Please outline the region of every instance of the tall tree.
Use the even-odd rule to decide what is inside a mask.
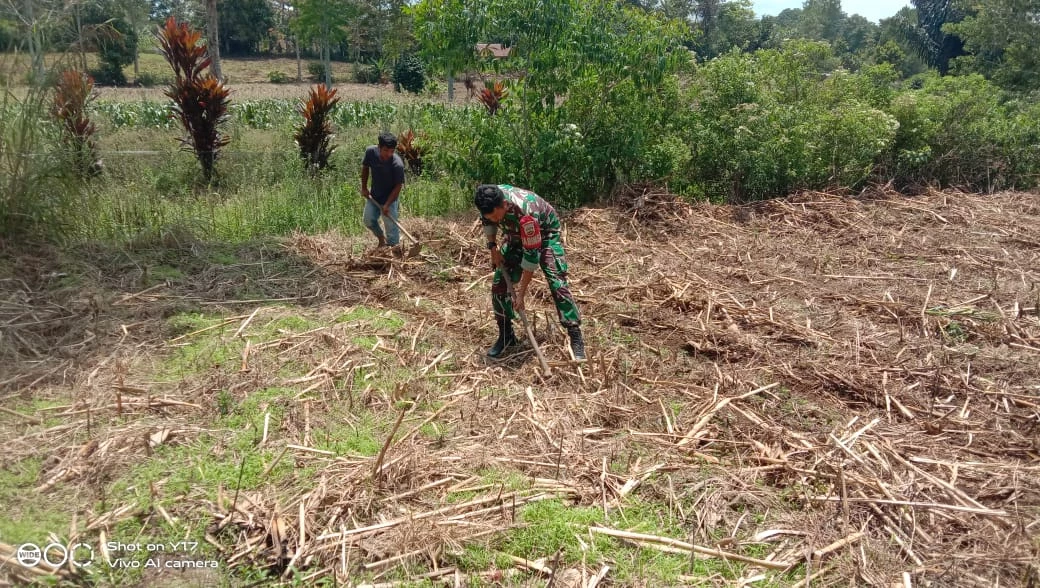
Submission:
[[[275,15],[269,0],[223,0],[218,7],[221,30],[221,47],[223,55],[240,55],[256,53],[260,51],[262,43],[268,38],[271,30],[275,25]]]
[[[964,70],[981,72],[1006,88],[1020,90],[1032,90],[1040,88],[1040,7],[1040,0],[979,0],[972,5],[976,13],[967,16],[959,23],[948,25],[946,30],[964,40],[965,48],[971,55],[958,59],[958,68],[963,63]]]
[[[698,52],[706,59],[716,56],[722,51],[719,27],[719,17],[723,4],[723,0],[697,0],[693,13],[695,28],[700,34],[700,40],[701,46]]]
[[[447,76],[449,101],[454,100],[454,85],[455,75],[474,65],[477,61],[476,44],[484,40],[484,18],[488,9],[486,0],[422,0],[410,11],[414,18],[416,32],[424,60],[435,68],[440,70]]]
[[[298,0],[294,8],[298,12],[292,26],[298,37],[305,42],[317,42],[320,47],[326,87],[331,87],[331,46],[347,39],[347,27],[357,15],[357,5],[340,0]]]
[[[92,72],[98,84],[124,86],[127,81],[123,71],[124,66],[133,63],[136,55],[139,37],[137,31],[127,17],[122,3],[118,0],[99,0],[86,5],[82,15],[82,23],[83,37],[96,46],[98,55],[99,68]]]
[[[956,6],[953,0],[910,0],[916,9],[916,21],[906,20],[902,22],[903,35],[909,46],[929,65],[936,68],[942,76],[947,74],[952,60],[965,54],[963,42],[959,36],[946,32],[944,26],[962,21],[965,15],[963,11]]]
[[[47,44],[47,37],[65,16],[65,4],[57,0],[0,0],[0,4],[4,9],[5,16],[16,22],[22,33],[26,48],[31,60],[31,72],[33,80],[37,83],[42,83],[45,79],[46,72],[44,58]]]
[[[151,6],[149,0],[114,0],[113,7],[114,15],[124,20],[136,38],[140,39],[150,29],[149,16]],[[135,79],[140,76],[139,59],[139,42],[132,43],[134,73]]]
[[[842,10],[840,0],[806,0],[803,6],[799,27],[801,37],[814,40],[824,40],[830,42],[833,46],[839,38],[846,15]]]
[[[761,32],[761,23],[755,18],[751,0],[731,0],[723,3],[719,17],[719,31],[722,44],[720,55],[735,47],[744,50],[757,50],[757,42]]]
[[[893,16],[879,20],[877,45],[872,49],[873,53],[871,61],[875,63],[887,62],[893,64],[905,79],[928,70],[928,65],[918,54],[907,41],[907,36],[905,32],[907,22],[916,22],[916,12],[911,6],[905,6]]]

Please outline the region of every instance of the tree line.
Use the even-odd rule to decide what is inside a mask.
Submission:
[[[33,57],[35,74],[43,75],[43,52],[68,51],[85,64],[85,53],[97,51],[102,58],[98,82],[124,83],[120,68],[136,61],[141,44],[169,15],[204,30],[219,74],[219,56],[302,56],[321,59],[327,65],[332,60],[372,63],[385,71],[400,58],[420,51],[424,41],[434,40],[440,47],[426,47],[426,60],[446,73],[471,65],[474,42],[512,43],[516,30],[484,30],[485,38],[475,39],[473,24],[495,8],[490,0],[274,0],[4,0],[0,10],[0,49],[25,51]],[[979,73],[1009,90],[1030,91],[1039,87],[1040,42],[1040,0],[916,0],[879,24],[843,10],[839,0],[806,0],[801,8],[787,9],[774,16],[756,16],[750,0],[619,0],[619,6],[635,9],[681,26],[681,43],[702,62],[730,53],[780,48],[786,40],[801,39],[828,42],[842,67],[850,71],[889,62],[905,80],[930,69],[943,75]],[[556,2],[542,2],[542,7],[550,12]]]

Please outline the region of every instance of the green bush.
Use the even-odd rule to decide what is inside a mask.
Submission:
[[[89,73],[98,86],[123,86],[127,84],[127,80],[123,72],[121,67],[113,68],[103,64],[101,68],[91,69]]]
[[[666,135],[647,149],[645,156],[633,180],[668,181],[688,173],[688,166],[692,158],[692,152],[690,148],[680,137],[673,135]]]
[[[445,91],[445,86],[438,80],[434,78],[426,80],[423,92],[424,97],[437,97]]]
[[[887,161],[889,174],[902,186],[933,184],[979,190],[1036,187],[1040,157],[1036,114],[1040,110],[1034,102],[1007,102],[1003,91],[979,75],[924,78],[921,88],[904,92],[894,99],[891,111],[900,124],[895,143]]]
[[[384,83],[387,79],[387,74],[383,65],[379,62],[374,62],[369,64],[356,66],[354,71],[355,75],[355,82],[365,84],[379,84]]]
[[[136,78],[137,85],[148,88],[168,84],[172,81],[169,77],[163,76],[148,72],[140,72]]]
[[[321,62],[309,62],[307,66],[307,71],[312,81],[319,83],[324,83],[325,79],[325,65]],[[334,81],[334,77],[332,77],[330,71],[330,80]]]
[[[393,70],[392,80],[396,86],[414,94],[422,92],[425,82],[425,68],[421,60],[415,55],[409,54],[401,57],[397,62]]]
[[[18,26],[16,22],[7,18],[0,18],[0,51],[9,51],[21,41],[21,36],[18,30]]]
[[[283,72],[279,71],[270,71],[267,75],[270,82],[276,84],[284,84],[290,82],[290,77]],[[323,78],[323,70],[322,72],[322,80]]]
[[[96,72],[91,72],[97,84],[124,86],[128,84],[122,68],[132,63],[138,46],[138,35],[134,28],[123,19],[118,18],[110,21],[104,29],[104,34],[99,35],[98,44],[98,57],[100,66]]]
[[[861,75],[827,69],[836,65],[826,44],[799,41],[779,49],[749,54],[732,53],[704,65],[684,99],[691,106],[685,123],[693,148],[693,178],[698,193],[717,200],[742,201],[781,196],[798,189],[816,189],[839,186],[855,188],[869,179],[879,158],[891,147],[899,124],[881,109],[889,101],[893,79],[890,66],[871,67]]]

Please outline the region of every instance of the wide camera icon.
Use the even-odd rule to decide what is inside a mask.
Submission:
[[[34,567],[39,564],[43,556],[42,552],[38,545],[30,543],[27,543],[20,545],[16,553],[16,560],[22,565],[26,567]]]

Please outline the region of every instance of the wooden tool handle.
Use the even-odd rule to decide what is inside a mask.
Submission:
[[[533,331],[528,323],[525,311],[521,309],[517,311],[520,317],[523,327],[541,365],[544,377],[549,377],[552,371],[536,340]],[[499,266],[507,286],[507,293],[511,296],[514,291],[512,282],[505,267]]]

